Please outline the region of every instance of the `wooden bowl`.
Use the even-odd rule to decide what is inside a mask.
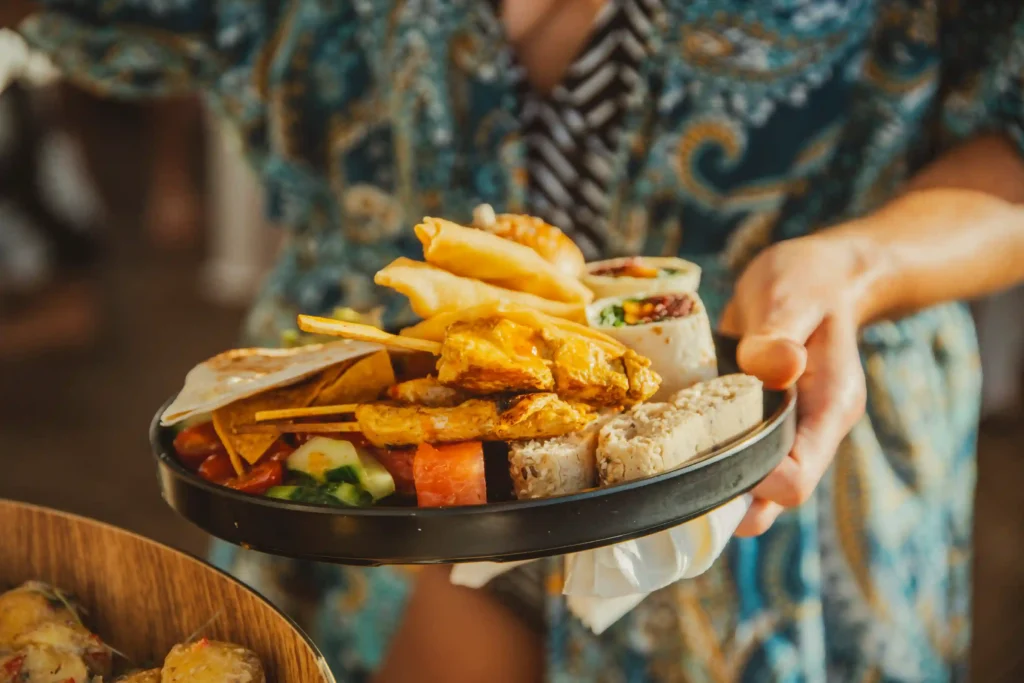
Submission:
[[[201,635],[246,646],[260,656],[269,680],[279,683],[334,683],[334,679],[317,647],[285,616],[264,599],[234,579],[194,557],[129,532],[96,521],[45,508],[0,500],[0,591],[34,578],[74,593],[88,611],[87,624],[109,644],[136,662],[161,662],[171,647],[201,630]]]

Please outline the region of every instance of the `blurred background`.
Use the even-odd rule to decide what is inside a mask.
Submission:
[[[245,305],[272,259],[279,237],[262,219],[260,192],[229,138],[191,100],[139,106],[101,102],[60,84],[39,88],[14,87],[0,94],[0,248],[0,367],[0,496],[59,508],[104,520],[200,555],[205,551],[205,535],[174,515],[159,498],[145,431],[157,408],[180,385],[186,371],[197,362],[235,344]],[[1018,503],[1024,475],[1024,423],[1020,397],[1024,351],[1024,293],[1014,291],[975,306],[983,342],[986,379],[985,418],[981,435],[976,530],[974,681],[1024,680],[1024,656],[1018,648],[1024,623],[1024,508]]]

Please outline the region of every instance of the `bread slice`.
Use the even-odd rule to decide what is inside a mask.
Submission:
[[[702,415],[680,409],[668,403],[650,403],[641,405],[613,419],[600,430],[598,441],[598,473],[600,484],[606,486],[649,476],[672,469],[695,457],[699,452],[699,446],[704,438],[704,419]]]
[[[596,448],[599,430],[616,414],[610,413],[592,421],[580,431],[553,438],[511,442],[509,454],[510,473],[517,498],[527,499],[543,498],[574,493],[597,486],[596,463]]]
[[[675,468],[714,448],[724,445],[760,424],[763,419],[763,389],[760,381],[748,375],[734,374],[711,379],[674,394],[669,402],[643,404],[611,420],[601,428],[598,438],[597,463],[599,484],[606,486],[657,474]]]
[[[718,377],[698,384],[678,392],[669,398],[669,402],[678,408],[702,415],[705,419],[705,433],[698,448],[702,452],[723,445],[754,428],[763,421],[763,386],[760,380],[750,375],[737,373]]]

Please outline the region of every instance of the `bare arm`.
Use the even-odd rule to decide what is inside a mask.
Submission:
[[[452,585],[448,579],[448,567],[428,566],[421,571],[401,626],[392,643],[375,683],[402,683],[409,681],[428,683],[533,683],[542,681],[543,655],[541,639],[507,610],[482,592]]]
[[[923,170],[909,184],[906,192],[872,215],[819,234],[824,238],[846,238],[862,263],[861,321],[868,321],[907,313],[946,301],[971,299],[1024,282],[1024,161],[1010,141],[998,136],[988,136],[963,144]]]

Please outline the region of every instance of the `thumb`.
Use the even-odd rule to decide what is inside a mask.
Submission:
[[[762,380],[768,388],[781,389],[792,385],[805,371],[807,360],[807,354],[804,344],[824,318],[816,306],[772,306],[770,310],[756,311],[749,315],[745,333],[739,343],[737,355],[738,364],[743,371]]]

